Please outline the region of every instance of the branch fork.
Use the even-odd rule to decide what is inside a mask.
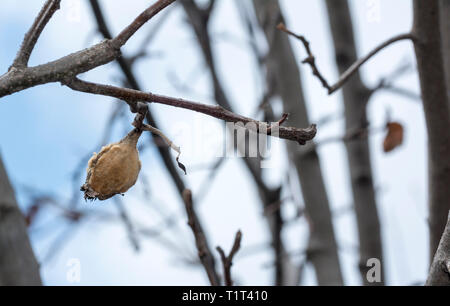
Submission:
[[[225,284],[227,286],[231,286],[233,285],[233,281],[231,277],[231,267],[233,263],[233,259],[236,254],[239,250],[241,245],[242,236],[242,232],[239,230],[236,234],[233,246],[228,256],[226,255],[225,254],[224,250],[219,246],[218,245],[216,249],[220,255],[223,267],[224,272]]]
[[[291,31],[282,23],[277,25],[277,29],[301,41],[307,53],[307,58],[301,62],[304,64],[308,64],[311,68],[314,76],[318,78],[324,88],[327,89],[329,96],[341,88],[348,80],[355,73],[359,70],[361,66],[383,49],[396,42],[403,40],[408,40],[415,41],[416,37],[411,33],[407,33],[398,35],[391,38],[382,43],[371,51],[368,55],[358,60],[352,65],[341,75],[336,83],[332,85],[330,85],[323,75],[320,72],[315,62],[315,58],[310,48],[310,44],[306,38]]]

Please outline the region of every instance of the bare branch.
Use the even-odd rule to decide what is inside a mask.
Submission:
[[[128,237],[135,251],[138,252],[140,249],[140,245],[137,233],[128,213],[121,199],[117,197],[115,199],[115,203],[120,215],[120,218],[124,225],[128,235]]]
[[[394,85],[394,81],[409,72],[413,72],[414,70],[410,62],[405,62],[397,67],[393,72],[386,76],[381,78],[376,86],[370,89],[370,94],[372,95],[377,92],[381,90],[386,91],[406,97],[416,102],[420,102],[421,98],[420,94],[414,92],[408,89],[402,88]]]
[[[321,146],[336,143],[347,143],[363,139],[367,139],[370,135],[385,131],[387,127],[386,126],[380,127],[370,128],[367,126],[365,127],[352,129],[347,131],[345,135],[341,136],[333,136],[319,141],[311,145],[301,152],[297,153],[300,155],[305,155],[310,154],[314,150]]]
[[[217,160],[210,169],[210,171],[208,175],[203,180],[199,187],[197,192],[196,193],[196,202],[199,203],[203,200],[207,193],[211,191],[211,186],[217,175],[219,171],[225,163],[227,159],[223,157]]]
[[[295,141],[302,145],[315,137],[317,131],[315,125],[312,125],[308,128],[302,129],[291,127],[279,127],[279,135],[272,135],[269,124],[236,114],[227,110],[220,106],[213,106],[189,101],[181,99],[163,96],[125,88],[121,88],[108,85],[103,85],[84,81],[75,78],[63,81],[63,83],[74,90],[93,94],[109,96],[117,98],[126,101],[130,104],[140,102],[157,103],[190,110],[202,113],[228,122],[241,123],[245,125],[252,123],[256,126],[253,131],[259,133],[266,130],[268,135],[275,136],[284,139]]]
[[[408,89],[398,87],[392,84],[393,83],[385,82],[384,80],[380,80],[379,84],[375,87],[372,89],[372,93],[382,90],[403,96],[412,100],[415,102],[421,102],[421,98],[420,94],[414,92]]]
[[[147,9],[116,37],[112,39],[106,40],[89,48],[76,52],[54,61],[34,67],[18,69],[14,67],[7,73],[0,77],[0,98],[7,95],[35,86],[53,82],[58,82],[68,78],[93,69],[99,66],[105,65],[120,56],[120,49],[137,30],[146,22],[163,9],[172,3],[177,0],[159,0]]]
[[[198,217],[194,209],[192,202],[192,194],[189,189],[185,189],[183,193],[183,197],[188,218],[188,223],[191,228],[195,238],[198,255],[203,266],[206,271],[209,280],[212,286],[216,286],[220,285],[220,280],[215,268],[215,261],[211,251],[210,250],[205,233],[199,222]]]
[[[236,233],[236,234],[233,246],[228,256],[225,255],[225,253],[221,247],[219,246],[216,248],[219,253],[220,254],[223,266],[225,282],[226,287],[227,286],[233,286],[233,282],[231,276],[231,267],[233,263],[232,262],[234,257],[240,248],[242,238],[242,234],[240,230]]]
[[[157,14],[166,7],[177,0],[158,0],[155,4],[150,7],[143,12],[127,27],[112,40],[118,49],[125,44],[129,39],[132,36],[149,20]]]
[[[29,59],[37,41],[41,34],[43,30],[56,11],[60,8],[60,4],[61,0],[47,0],[38,15],[30,29],[26,34],[21,46],[11,67],[20,68],[24,68],[27,66]]]
[[[265,209],[264,210],[263,215],[266,216],[266,217],[276,213],[276,212],[280,211],[281,207],[285,202],[289,200],[293,200],[293,197],[285,197],[287,198],[279,199],[263,208]]]
[[[379,52],[390,45],[396,42],[403,40],[415,40],[415,36],[411,33],[401,34],[393,37],[382,43],[371,51],[371,52],[364,57],[359,59],[352,65],[341,75],[336,83],[331,86],[324,77],[319,71],[315,62],[315,58],[310,48],[310,44],[309,43],[304,36],[296,34],[286,28],[284,24],[280,23],[276,28],[296,38],[302,42],[308,55],[308,56],[302,63],[310,65],[314,75],[319,79],[322,84],[322,86],[328,90],[328,94],[332,94],[342,87],[351,76],[365,63]]]

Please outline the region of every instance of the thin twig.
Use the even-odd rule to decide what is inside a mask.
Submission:
[[[223,157],[218,159],[217,160],[211,168],[209,173],[200,185],[197,192],[196,193],[196,197],[195,199],[198,204],[199,205],[206,195],[206,194],[212,190],[211,186],[217,175],[219,171],[227,160],[227,159]]]
[[[140,245],[137,233],[128,213],[125,208],[124,204],[120,198],[116,197],[115,199],[115,203],[120,215],[120,219],[121,219],[124,225],[128,235],[128,237],[135,251],[138,252],[140,249]]]
[[[30,29],[25,36],[21,46],[11,67],[18,68],[24,68],[27,66],[29,59],[38,39],[40,36],[43,30],[55,12],[60,8],[60,4],[61,0],[47,0],[38,15]]]
[[[94,94],[114,97],[131,103],[136,102],[157,103],[190,110],[202,113],[228,122],[239,123],[243,123],[245,127],[254,132],[259,133],[267,132],[270,127],[269,124],[236,114],[219,106],[213,106],[171,97],[164,96],[146,92],[106,85],[83,81],[77,78],[65,80],[62,83],[74,90]],[[310,127],[302,129],[291,127],[279,127],[278,136],[271,133],[266,133],[280,138],[295,141],[302,145],[315,137],[317,131],[315,125],[311,125]]]
[[[345,143],[353,141],[360,139],[364,139],[368,137],[373,133],[381,132],[386,130],[386,126],[381,127],[377,127],[373,128],[366,127],[358,128],[351,130],[347,131],[346,135],[340,136],[334,136],[320,140],[308,147],[304,150],[297,154],[305,155],[310,153],[315,150],[319,147],[329,144],[342,142]]]
[[[236,234],[233,246],[228,256],[226,256],[224,250],[219,246],[218,245],[216,249],[219,253],[222,261],[223,266],[225,283],[226,286],[233,286],[233,282],[231,276],[231,267],[233,263],[233,258],[240,248],[242,238],[242,234],[240,230],[236,233]]]
[[[135,20],[113,39],[113,43],[118,47],[123,46],[130,38],[132,36],[149,20],[157,14],[162,10],[177,0],[158,0],[158,1],[139,15]]]
[[[415,36],[411,33],[407,33],[398,35],[391,38],[382,43],[371,51],[364,57],[358,60],[353,64],[341,75],[336,83],[332,85],[330,85],[318,69],[315,62],[315,58],[310,48],[310,44],[309,43],[304,36],[296,34],[286,28],[286,26],[281,22],[277,27],[277,29],[286,33],[296,38],[302,42],[308,55],[308,56],[302,63],[310,65],[314,75],[319,79],[322,84],[322,86],[328,90],[328,94],[332,94],[342,87],[351,76],[365,63],[379,52],[390,45],[396,42],[403,40],[415,40]]]
[[[412,100],[415,102],[421,102],[421,95],[412,91],[411,90],[399,87],[387,82],[383,82],[383,80],[381,80],[379,84],[373,89],[373,92],[378,92],[376,91],[382,90],[403,96]]]
[[[189,189],[185,189],[183,193],[183,197],[188,218],[188,223],[191,228],[195,238],[199,258],[207,274],[209,280],[212,286],[216,286],[220,285],[220,279],[217,273],[215,266],[215,260],[209,247],[205,233],[199,222],[199,220],[192,203],[192,194]]]
[[[138,59],[149,55],[147,53],[145,50],[146,46],[151,42],[156,35],[161,26],[166,19],[171,10],[167,9],[152,29],[146,36],[142,42],[141,46],[135,54],[135,55],[127,59],[121,57],[117,59],[122,69],[125,61],[127,61],[131,65]],[[112,39],[111,33],[108,27],[98,0],[89,0],[95,19],[97,23],[98,30],[104,38],[108,39]]]
[[[282,205],[287,201],[289,201],[294,200],[292,196],[287,197],[282,199],[280,199],[266,206],[264,209],[263,215],[267,217],[268,216],[273,214],[279,211],[280,210]]]
[[[394,85],[395,81],[406,74],[406,73],[414,71],[412,64],[406,61],[400,65],[393,71],[388,75],[380,79],[377,85],[370,90],[371,95],[381,90],[388,91],[395,94],[401,95],[417,102],[421,100],[421,95],[414,92],[408,89],[402,88]]]
[[[278,121],[277,123],[276,121],[276,126],[280,126],[288,119],[289,115],[290,114],[285,113],[284,112],[282,116]],[[270,135],[271,135],[272,127],[272,125],[267,128],[267,134]]]

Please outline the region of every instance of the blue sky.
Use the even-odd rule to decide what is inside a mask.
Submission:
[[[57,84],[47,84],[5,97],[0,102],[0,150],[22,206],[26,204],[24,184],[56,195],[65,202],[72,194],[71,174],[82,157],[97,150],[109,115],[118,102],[108,98],[77,93]],[[368,112],[372,126],[377,127],[385,122],[387,109],[393,119],[404,124],[406,133],[404,146],[387,155],[382,152],[382,135],[374,135],[370,141],[383,233],[388,283],[406,285],[425,280],[427,270],[426,139],[422,108],[417,101],[380,91],[371,101]],[[159,285],[208,284],[202,268],[187,265],[156,239],[141,239],[142,249],[139,253],[133,252],[122,223],[93,220],[81,225],[55,257],[43,265],[41,271],[45,284],[71,285],[66,276],[70,258],[80,259],[82,275],[80,284],[144,284]],[[241,229],[244,234],[242,254],[237,257],[233,270],[239,284],[258,285],[270,284],[272,277],[272,253],[267,251],[246,257],[246,250],[270,241],[255,188],[238,158],[229,158],[212,183],[199,209],[212,245],[230,248],[236,229]],[[173,7],[168,19],[149,49],[155,56],[136,65],[137,76],[146,90],[212,104],[210,83],[192,33],[185,23],[181,7]],[[211,32],[216,37],[214,47],[221,79],[234,106],[240,114],[252,116],[260,96],[254,72],[255,64],[248,47],[238,13],[232,0],[220,0],[215,11]],[[142,181],[124,197],[125,206],[135,222],[150,227],[160,224],[161,217],[157,210],[162,208],[169,215],[178,216],[177,231],[168,231],[163,234],[165,238],[182,243],[187,255],[195,254],[194,245],[179,198],[153,147],[148,147],[141,155],[144,175],[147,179],[151,195],[149,201],[142,201]],[[95,32],[92,16],[86,0],[63,1],[62,6],[43,33],[31,58],[31,65],[47,62],[83,48],[102,39]],[[214,119],[186,111],[153,104],[152,109],[162,129],[183,148],[183,161],[189,168],[215,161],[215,143],[223,135],[221,123]],[[368,52],[377,44],[394,35],[408,31],[411,25],[411,0],[379,1],[378,21],[368,18],[372,1],[352,0],[351,4],[360,55]],[[283,0],[282,4],[290,29],[308,36],[322,72],[332,81],[337,77],[323,1]],[[0,69],[5,72],[11,63],[24,35],[43,1],[28,1],[26,6],[18,6],[17,1],[3,0],[0,14]],[[319,149],[325,179],[332,208],[337,209],[348,206],[351,201],[345,152],[342,144],[330,144]],[[355,222],[352,213],[333,219],[341,249],[340,256],[344,269],[346,284],[358,284]],[[413,51],[409,42],[401,42],[386,49],[362,68],[363,77],[368,85],[375,85],[380,78],[390,73],[405,60],[414,61]],[[342,111],[341,94],[328,96],[307,67],[301,67],[310,118],[314,122],[326,115]],[[148,5],[148,0],[127,1],[127,10],[120,1],[101,1],[112,32],[116,33]],[[40,225],[54,224],[47,230],[31,234],[34,249],[39,260],[45,259],[51,240],[70,225],[65,221],[49,221],[55,211],[50,208],[39,218]],[[307,244],[307,224],[300,220],[284,231],[286,242],[292,252],[301,250]],[[290,171],[284,155],[284,142],[277,142],[281,153],[274,160],[275,168],[268,171],[266,180],[274,185],[285,180]],[[94,81],[117,84],[121,73],[113,62],[81,77]],[[343,121],[339,119],[319,130],[317,140],[343,134]],[[208,171],[190,171],[187,180],[195,195],[207,175]],[[83,209],[117,213],[112,200],[99,203],[81,203]],[[138,33],[123,50],[124,54],[132,54],[151,27],[149,23]],[[397,82],[402,86],[418,93],[417,76],[413,72]],[[118,141],[130,127],[118,123],[112,127],[111,141]],[[194,89],[188,92],[175,88],[170,80],[172,73]],[[310,266],[304,277],[304,284],[316,283]],[[296,203],[287,203],[284,212],[287,217],[294,215]],[[301,46],[292,40],[299,62],[304,56]],[[301,195],[295,194],[296,200],[301,202]],[[81,10],[74,12],[78,2]]]

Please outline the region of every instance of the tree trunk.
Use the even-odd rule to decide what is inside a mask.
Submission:
[[[374,189],[368,137],[346,142],[347,156],[350,169],[350,176],[359,237],[360,260],[359,265],[361,275],[364,285],[383,285],[384,281],[377,283],[369,283],[366,276],[369,269],[366,262],[371,258],[376,258],[380,260],[383,268],[381,233]],[[339,73],[342,74],[358,59],[351,15],[347,0],[325,0],[328,12],[329,23],[335,50],[335,58]],[[366,128],[368,124],[366,110],[372,92],[362,83],[360,72],[356,72],[346,83],[343,87],[343,94],[345,110],[346,130],[352,131]]]
[[[436,251],[447,221],[447,215],[450,208],[450,114],[448,107],[448,102],[442,53],[439,18],[439,4],[437,0],[430,1],[414,0],[414,20],[413,33],[416,38],[414,44],[416,55],[421,88],[428,135],[429,165],[429,213],[430,235],[430,259],[432,259]]]
[[[440,0],[440,5],[439,9],[440,13],[441,31],[442,43],[442,50],[445,70],[446,76],[447,92],[447,96],[450,97],[450,1],[446,0]]]
[[[24,218],[17,204],[13,189],[9,180],[0,155],[0,286],[11,285],[41,285],[41,281],[39,271],[39,267],[31,247]]]
[[[308,249],[308,258],[312,263],[315,269],[319,285],[343,285],[343,282],[332,221],[332,217],[322,175],[319,159],[316,151],[310,148],[311,144],[301,147],[294,143],[288,143],[287,146],[291,161],[294,166],[299,177],[307,214],[311,224],[310,239]],[[254,0],[253,2],[259,23],[265,33],[270,49],[267,60],[267,68],[276,78],[276,87],[283,101],[284,112],[290,114],[289,121],[295,126],[308,126],[309,122],[301,84],[300,73],[294,54],[287,35],[276,30],[276,26],[283,19],[278,0]]]
[[[431,286],[450,286],[450,213],[447,220],[447,225],[440,241],[440,243],[432,264],[431,267],[429,276],[427,280],[426,285]]]

